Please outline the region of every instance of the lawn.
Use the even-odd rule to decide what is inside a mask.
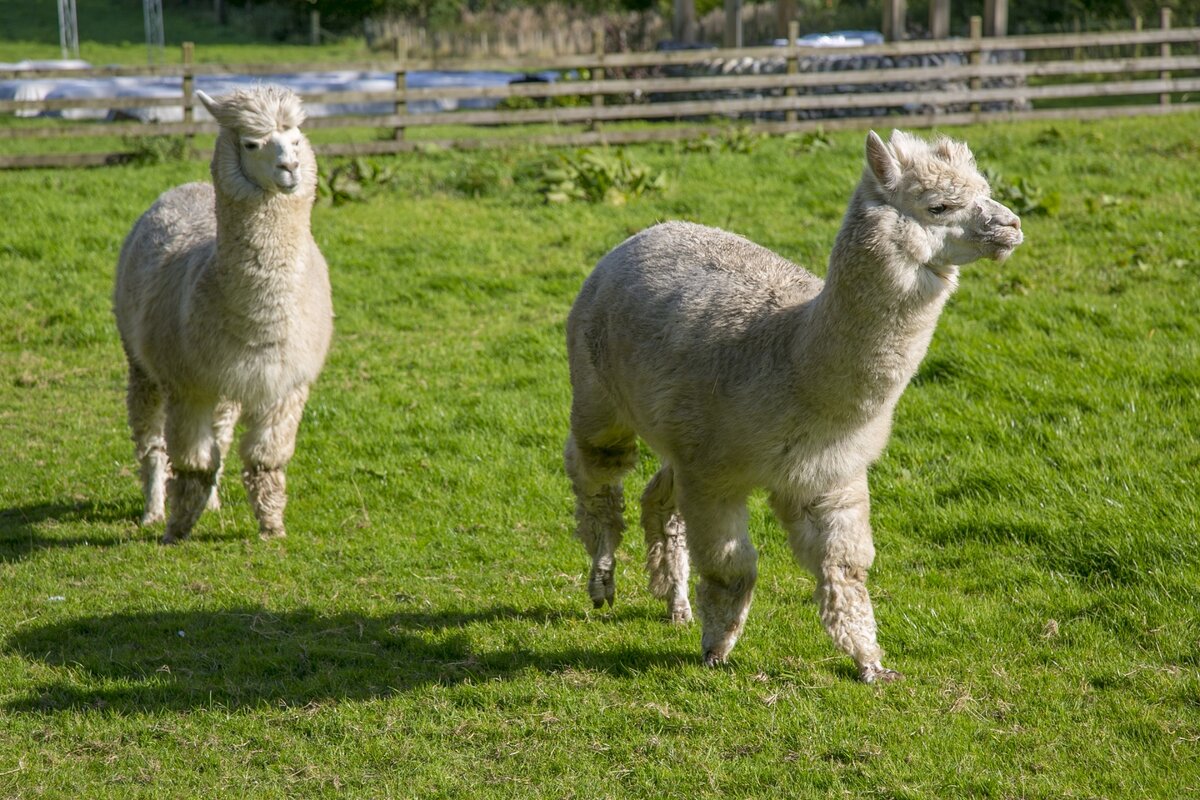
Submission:
[[[796,565],[761,496],[751,503],[751,536],[760,550],[760,580],[747,629],[727,668],[701,666],[698,624],[672,629],[644,584],[636,499],[656,464],[648,451],[627,483],[627,539],[618,562],[616,607],[594,612],[585,590],[589,561],[572,535],[572,498],[559,460],[570,401],[562,332],[567,311],[590,265],[627,235],[663,218],[687,218],[743,233],[820,273],[862,163],[862,131],[758,142],[748,153],[672,144],[629,148],[631,159],[667,173],[667,188],[622,204],[544,204],[536,190],[545,152],[417,153],[373,162],[394,172],[359,201],[316,207],[313,230],[330,263],[338,327],[329,362],[312,394],[289,475],[288,540],[262,543],[238,480],[222,485],[223,510],[203,516],[190,542],[168,549],[135,523],[141,504],[123,407],[124,368],[108,300],[118,248],[131,223],[167,186],[208,177],[202,161],[1,175],[0,428],[0,797],[579,797],[1176,798],[1200,794],[1200,262],[1197,115],[1142,120],[985,126],[951,131],[1029,201],[1025,243],[1007,263],[968,266],[918,375],[899,404],[891,445],[871,473],[877,560],[870,580],[888,664],[907,675],[898,685],[862,686],[818,625],[810,577]]]

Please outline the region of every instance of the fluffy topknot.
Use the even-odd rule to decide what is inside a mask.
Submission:
[[[201,92],[196,92],[199,98],[221,126],[232,129],[243,135],[263,138],[273,132],[299,127],[306,117],[300,98],[290,89],[273,85],[260,85],[247,89],[240,89],[216,99],[209,97]]]

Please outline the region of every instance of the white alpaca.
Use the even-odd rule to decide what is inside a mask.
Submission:
[[[666,600],[672,622],[691,620],[687,590],[689,553],[700,573],[696,596],[706,664],[725,662],[742,631],[756,578],[756,553],[747,535],[747,495],[764,486],[798,560],[816,576],[820,618],[837,646],[855,659],[862,681],[893,680],[900,674],[884,667],[865,576],[874,558],[866,471],[888,441],[894,406],[927,350],[939,313],[957,284],[958,266],[982,258],[1005,259],[1023,240],[1018,217],[992,198],[967,146],[944,138],[932,144],[896,131],[886,145],[873,131],[866,140],[866,166],[833,248],[825,281],[744,238],[713,228],[678,222],[657,225],[631,237],[603,258],[583,286],[568,319],[567,338],[573,397],[565,460],[576,497],[577,534],[593,559],[588,591],[596,607],[614,600],[614,554],[623,530],[622,476],[636,461],[639,434],[663,461],[641,499],[651,591]]]
[[[143,525],[164,519],[164,499],[169,499],[170,515],[162,541],[169,544],[187,537],[214,491],[239,412],[246,427],[240,443],[244,482],[264,538],[284,536],[285,474],[310,386],[322,368],[332,334],[332,310],[327,266],[309,230],[317,180],[315,156],[299,128],[305,116],[299,100],[290,90],[265,85],[214,100],[202,92],[195,93],[221,126],[210,168],[214,184],[192,183],[166,191],[136,223],[120,251],[113,306],[129,365],[128,412],[145,498]]]

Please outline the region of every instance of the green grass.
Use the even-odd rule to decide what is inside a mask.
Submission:
[[[669,145],[631,149],[634,158],[668,172],[668,189],[622,206],[543,205],[536,195],[539,153],[415,153],[391,160],[398,177],[364,202],[316,208],[313,229],[331,265],[338,329],[326,371],[314,389],[289,474],[288,540],[263,544],[236,479],[222,486],[224,510],[204,516],[188,544],[165,549],[135,523],[140,500],[124,421],[122,356],[108,306],[119,243],[135,218],[166,187],[208,176],[203,162],[4,174],[0,206],[10,210],[0,231],[0,454],[0,797],[598,797],[1177,798],[1200,793],[1200,503],[1200,244],[1195,232],[1200,163],[1195,114],[1156,119],[982,127],[951,131],[971,142],[981,165],[1062,195],[1057,214],[1025,217],[1026,243],[1008,263],[971,265],[944,315],[924,366],[900,403],[891,445],[871,474],[878,561],[870,579],[888,662],[908,676],[896,686],[864,687],[818,626],[808,577],[794,562],[761,497],[752,502],[751,535],[761,551],[759,587],[746,632],[727,669],[700,666],[698,625],[671,629],[645,587],[635,499],[655,465],[649,453],[627,483],[629,538],[620,555],[616,609],[593,613],[585,592],[587,558],[571,535],[572,500],[559,460],[570,400],[562,338],[564,317],[590,265],[625,236],[659,219],[687,218],[737,230],[820,273],[861,164],[862,132],[829,134],[830,147],[805,155],[793,140],[769,139],[749,154],[703,153]]]
[[[362,38],[345,37],[315,47],[293,41],[279,41],[279,32],[288,28],[288,14],[261,3],[253,13],[230,4],[228,25],[218,25],[209,0],[192,0],[191,5],[164,4],[163,25],[165,46],[161,58],[168,64],[181,63],[181,43],[188,41],[196,44],[195,59],[201,63],[325,63],[338,60],[364,60],[371,56]],[[96,64],[147,64],[148,55],[142,4],[123,0],[81,0],[76,3],[80,58]],[[39,0],[0,0],[0,26],[4,30],[0,42],[0,63],[28,59],[58,59],[62,56],[56,3]]]

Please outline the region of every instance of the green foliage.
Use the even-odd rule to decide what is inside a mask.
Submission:
[[[707,134],[698,139],[687,142],[685,146],[690,152],[729,153],[747,155],[753,153],[760,143],[766,139],[766,134],[754,131],[744,124],[727,128],[716,136]]]
[[[1035,214],[1056,215],[1061,207],[1062,199],[1059,192],[1046,192],[1039,186],[1024,177],[1019,177],[1010,182],[992,168],[985,168],[984,174],[992,188],[994,198],[1008,206],[1021,217]]]
[[[566,203],[575,200],[606,203],[612,205],[623,205],[630,199],[665,188],[666,182],[665,172],[634,161],[627,150],[597,151],[584,149],[570,155],[561,155],[543,168],[539,190],[548,203]]]
[[[809,154],[827,150],[832,147],[832,140],[822,127],[815,130],[801,133],[793,133],[785,135],[784,139],[792,145],[794,151],[798,154]]]
[[[319,165],[318,184],[318,197],[328,201],[334,205],[365,200],[375,192],[393,184],[397,178],[397,171],[394,165],[386,162],[359,157],[346,161],[334,161],[331,167],[323,163]]]
[[[539,202],[544,153],[417,152],[365,161],[395,177],[358,201],[316,207],[312,230],[330,264],[337,330],[324,373],[313,388],[289,471],[288,540],[262,543],[241,485],[236,444],[221,487],[222,509],[202,515],[190,542],[167,549],[136,522],[141,499],[124,410],[125,362],[110,313],[114,264],[127,229],[164,189],[208,176],[203,160],[97,169],[15,171],[0,175],[0,254],[5,276],[0,322],[0,798],[667,798],[1189,798],[1200,788],[1200,497],[1200,245],[1189,210],[1200,205],[1195,113],[1146,118],[1054,123],[1062,136],[1044,139],[1045,123],[991,124],[945,131],[970,143],[981,165],[1063,192],[1059,212],[1025,218],[1026,243],[1007,261],[966,266],[916,377],[899,402],[888,447],[870,473],[876,558],[869,582],[888,663],[908,676],[900,685],[863,687],[820,628],[810,575],[797,564],[764,496],[753,496],[748,515],[759,575],[747,627],[726,669],[702,667],[698,624],[671,627],[646,586],[637,499],[658,464],[648,449],[625,483],[627,536],[616,557],[616,607],[594,611],[586,594],[589,560],[574,535],[573,502],[561,461],[570,403],[563,322],[592,264],[627,235],[661,220],[684,218],[733,230],[820,274],[862,166],[864,130],[831,131],[818,157],[796,159],[794,141],[763,140],[752,157],[665,144],[627,148],[630,159],[671,176],[670,187],[623,206]]]
[[[475,159],[465,159],[450,170],[445,185],[453,191],[469,197],[482,197],[497,194],[512,186],[514,182],[511,169],[501,154],[489,154]]]
[[[173,161],[181,161],[188,156],[187,139],[182,136],[138,136],[134,137],[124,137],[122,141],[124,146],[129,152],[129,160],[133,163],[141,165],[153,165]]]

